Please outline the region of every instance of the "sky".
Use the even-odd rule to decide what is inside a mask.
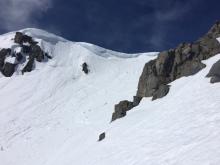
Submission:
[[[98,45],[105,48],[128,53],[159,51],[166,50],[175,47],[182,42],[190,42],[194,41],[206,33],[211,26],[218,20],[220,20],[220,0],[0,0],[0,34],[25,28],[39,28],[59,35],[72,41],[86,42]]]

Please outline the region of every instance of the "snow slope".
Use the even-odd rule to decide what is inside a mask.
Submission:
[[[127,54],[107,50],[91,44],[71,42],[43,31],[35,29],[25,29],[21,31],[33,37],[40,42],[41,47],[54,58],[45,63],[37,63],[35,70],[22,76],[19,71],[10,78],[0,76],[0,164],[7,165],[130,165],[193,164],[216,165],[220,164],[220,84],[210,84],[209,79],[205,77],[213,63],[220,59],[220,54],[206,61],[207,67],[194,76],[182,78],[172,83],[171,90],[167,96],[152,102],[149,98],[144,99],[139,106],[130,111],[126,117],[110,123],[111,116],[115,104],[124,99],[131,100],[136,91],[139,77],[146,62],[157,57],[157,53]],[[12,45],[13,32],[0,36],[0,47],[6,47]],[[87,62],[91,73],[85,75],[82,71],[82,62]],[[107,136],[102,142],[97,142],[98,135],[105,131]]]

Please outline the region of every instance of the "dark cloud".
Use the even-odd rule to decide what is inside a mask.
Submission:
[[[0,28],[4,28],[8,30],[22,27],[35,26],[53,32],[73,41],[78,41],[89,42],[106,48],[126,52],[159,51],[164,49],[168,49],[175,46],[179,43],[185,41],[192,41],[196,39],[206,32],[211,25],[219,18],[219,0],[211,0],[207,1],[203,0],[123,0],[67,0],[63,1],[59,0],[8,0],[15,3],[21,1],[28,4],[25,7],[30,9],[27,11],[20,11],[20,8],[16,8],[11,5],[8,14],[6,11],[5,15],[10,15],[10,19],[8,20],[1,15],[0,18],[1,23]],[[20,21],[15,13],[22,16]],[[14,12],[10,12],[12,8],[16,10]]]

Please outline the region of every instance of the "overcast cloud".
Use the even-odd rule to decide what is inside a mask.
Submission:
[[[50,0],[0,0],[0,16],[1,28],[9,31],[10,30],[14,30],[27,27],[34,27],[38,26],[38,23],[36,19],[43,15],[43,13],[47,11],[51,6],[52,8],[52,1]]]

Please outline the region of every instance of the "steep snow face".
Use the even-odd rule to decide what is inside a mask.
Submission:
[[[194,76],[185,77],[172,82],[170,91],[166,97],[152,102],[149,98],[145,98],[139,106],[128,112],[126,117],[110,123],[111,116],[115,104],[124,99],[131,100],[137,89],[138,80],[145,63],[152,59],[156,58],[157,53],[134,54],[132,55],[119,53],[101,48],[91,44],[71,42],[43,31],[32,29],[26,29],[22,31],[30,35],[40,42],[43,49],[54,57],[46,63],[37,63],[35,70],[23,75],[16,74],[9,78],[0,77],[0,163],[6,165],[73,165],[144,165],[148,164],[159,165],[163,164],[172,165],[181,164],[185,165],[198,164],[204,165],[211,164],[216,165],[220,164],[220,91],[220,83],[210,84],[209,79],[205,77],[212,65],[220,58],[220,54],[203,62],[208,66]],[[12,43],[10,39],[15,33],[10,33],[0,37],[0,46],[7,46]],[[84,74],[81,66],[85,61],[88,65],[89,75]],[[98,136],[101,132],[106,132],[106,137],[102,142],[97,142]]]
[[[107,50],[90,44],[71,42],[43,31],[34,29],[26,29],[21,31],[37,40],[42,49],[50,54],[53,58],[46,62],[40,63],[36,62],[36,67],[32,72],[22,75],[19,71],[10,78],[0,77],[0,96],[1,100],[0,113],[0,149],[0,159],[4,165],[47,164],[53,160],[58,151],[61,151],[67,141],[73,140],[75,144],[74,150],[80,151],[81,146],[76,143],[81,143],[86,144],[96,142],[100,131],[105,131],[109,124],[114,107],[117,102],[124,99],[131,99],[136,92],[138,80],[145,62],[155,58],[157,53],[134,54],[130,55]],[[0,47],[5,48],[10,47],[14,44],[13,39],[15,32],[4,35],[0,37]],[[87,76],[82,70],[82,65],[85,61],[88,65],[89,73]]]

